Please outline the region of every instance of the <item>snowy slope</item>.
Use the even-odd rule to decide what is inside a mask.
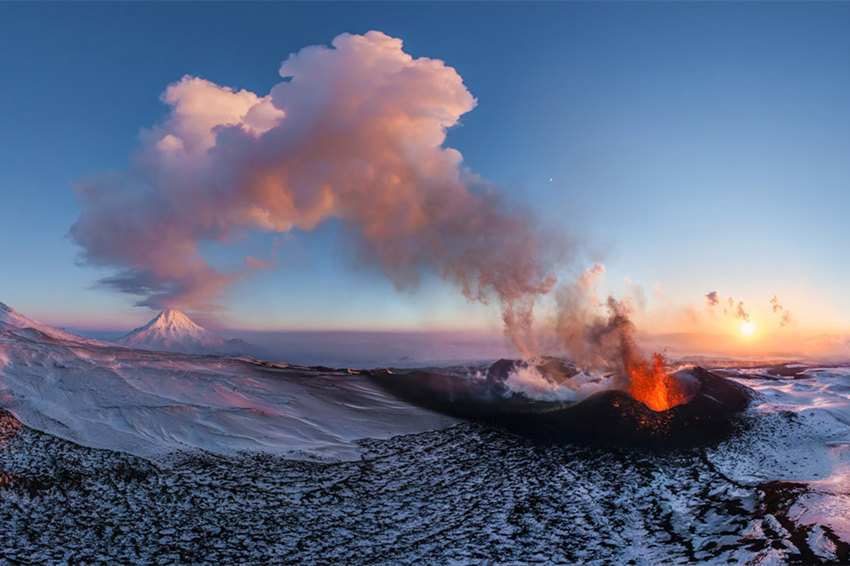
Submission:
[[[116,343],[130,347],[149,350],[202,354],[221,354],[236,353],[242,341],[234,340],[227,340],[211,332],[196,324],[180,311],[175,309],[165,309],[147,324],[118,339]]]
[[[201,450],[221,454],[233,454],[243,450],[269,452],[291,456],[334,460],[358,457],[355,441],[364,438],[379,438],[434,429],[456,421],[408,405],[375,388],[365,377],[343,371],[320,371],[283,364],[262,363],[247,357],[240,359],[138,350],[83,339],[40,324],[34,332],[19,327],[34,324],[8,309],[0,339],[0,406],[9,410],[25,425],[86,446],[112,449],[152,459],[180,450]]]
[[[5,332],[11,332],[17,335],[31,335],[39,333],[47,337],[60,341],[67,341],[88,344],[93,344],[106,345],[106,343],[91,339],[84,338],[80,336],[49,326],[28,318],[22,315],[15,310],[0,301],[0,333]]]
[[[152,463],[117,452],[87,449],[29,429],[19,430],[0,450],[0,468],[11,482],[0,490],[0,550],[13,563],[74,562],[116,564],[191,563],[196,564],[265,563],[331,564],[494,564],[628,564],[649,565],[736,564],[758,566],[789,564],[850,563],[850,547],[843,526],[850,508],[846,471],[833,449],[846,452],[846,384],[850,369],[821,367],[790,376],[729,371],[762,392],[761,403],[750,410],[750,423],[725,441],[666,450],[600,445],[542,443],[472,422],[429,432],[361,442],[361,458],[327,464],[296,462],[260,453],[224,457],[206,454],[183,454]],[[303,395],[335,395],[329,382],[327,390],[304,389]],[[350,403],[373,402],[353,396]],[[164,421],[163,427],[172,431],[173,421]]]
[[[730,376],[758,392],[758,399],[751,411],[757,418],[749,436],[730,440],[709,453],[709,458],[719,471],[743,485],[770,485],[792,493],[786,513],[798,530],[804,531],[808,539],[807,545],[819,556],[835,560],[831,554],[837,550],[829,539],[823,536],[826,528],[845,542],[850,542],[850,367],[807,367],[798,363],[790,376],[787,371],[777,373],[768,368],[729,371]]]

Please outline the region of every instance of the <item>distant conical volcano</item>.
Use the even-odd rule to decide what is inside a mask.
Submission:
[[[241,341],[235,340],[227,340],[203,328],[195,323],[179,310],[173,309],[165,309],[147,324],[116,340],[118,344],[141,349],[167,351],[198,354],[217,354],[228,353],[238,347]]]

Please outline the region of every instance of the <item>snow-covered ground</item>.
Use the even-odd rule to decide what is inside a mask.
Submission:
[[[840,555],[844,561],[848,560],[850,537],[850,367],[807,367],[801,364],[785,364],[777,368],[728,369],[727,374],[758,392],[757,401],[750,410],[755,429],[731,439],[709,452],[718,469],[737,482],[748,485],[770,484],[788,496],[784,520],[800,531],[797,537],[804,537],[815,556],[834,560]]]
[[[706,444],[660,448],[542,443],[487,426],[450,419],[396,400],[358,372],[263,363],[256,360],[143,351],[81,338],[34,322],[0,305],[0,409],[0,460],[0,563],[128,563],[563,564],[822,563],[850,561],[850,368],[797,365],[713,369],[757,391],[756,399],[731,437]]]
[[[229,456],[245,449],[286,455],[290,457],[339,460],[358,456],[354,441],[361,438],[379,438],[424,431],[454,424],[453,420],[409,405],[380,390],[363,376],[345,371],[320,371],[284,364],[262,363],[252,359],[194,355],[138,350],[75,337],[35,323],[5,306],[0,324],[0,406],[9,410],[25,425],[83,445],[125,452],[150,459],[181,450],[201,450]]]

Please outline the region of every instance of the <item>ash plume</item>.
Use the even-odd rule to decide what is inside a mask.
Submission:
[[[581,294],[588,291],[579,283],[572,285],[561,285],[558,294],[559,308],[558,331],[565,347],[581,372],[591,375],[605,374],[606,386],[627,390],[633,398],[643,403],[653,411],[663,411],[689,401],[689,396],[685,387],[670,370],[665,358],[660,352],[648,357],[642,354],[635,340],[636,328],[631,318],[635,310],[629,297],[619,301],[609,295],[606,304],[607,315],[578,308],[582,303]]]
[[[561,344],[578,367],[589,373],[612,373],[624,382],[618,385],[627,385],[626,359],[637,358],[637,350],[634,339],[635,327],[630,318],[633,313],[632,301],[627,297],[619,301],[610,296],[603,302],[598,301],[594,283],[605,269],[600,263],[585,272],[575,283],[564,283],[558,286],[555,296],[557,304],[556,334]]]
[[[140,147],[128,171],[101,175],[81,181],[76,188],[82,210],[69,235],[82,249],[82,262],[115,270],[102,284],[139,297],[138,305],[208,311],[226,287],[249,272],[269,267],[262,261],[247,257],[242,270],[219,270],[201,256],[198,245],[211,241],[226,242],[252,231],[269,232],[310,231],[329,219],[339,220],[367,263],[378,266],[400,289],[416,284],[422,274],[429,271],[455,284],[468,299],[485,302],[494,297],[500,304],[507,333],[528,357],[536,352],[532,332],[534,300],[553,288],[551,263],[555,251],[546,248],[524,213],[502,202],[488,185],[463,167],[461,153],[443,145],[449,128],[477,104],[457,72],[438,59],[413,58],[402,50],[402,41],[373,30],[363,35],[341,34],[329,46],[311,46],[289,56],[280,66],[281,81],[263,96],[187,75],[167,88],[161,99],[172,108],[166,120],[141,134]]]
[[[791,322],[791,314],[784,307],[780,302],[777,296],[775,294],[770,301],[772,312],[780,317],[780,327],[784,327]]]
[[[609,296],[606,303],[608,313],[608,317],[598,317],[588,325],[585,331],[585,337],[591,349],[603,365],[599,367],[615,371],[617,375],[629,376],[628,367],[638,356],[634,338],[635,328],[630,318],[631,312],[630,306]]]

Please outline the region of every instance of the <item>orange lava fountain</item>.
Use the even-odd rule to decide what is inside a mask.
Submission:
[[[609,314],[607,320],[599,316],[583,317],[580,309],[575,309],[576,301],[571,301],[568,293],[562,305],[562,316],[559,327],[567,348],[573,356],[579,358],[579,364],[604,368],[620,378],[618,388],[628,391],[631,396],[653,411],[658,412],[669,410],[690,400],[690,392],[669,370],[665,358],[656,352],[649,361],[641,354],[634,337],[636,328],[630,318],[631,306],[627,302],[619,301],[609,296],[607,302]]]
[[[676,406],[688,402],[688,396],[683,386],[666,368],[666,361],[661,354],[654,354],[651,361],[644,360],[630,348],[623,357],[624,367],[631,381],[630,394],[638,401],[643,403],[652,410],[658,412],[668,410]]]

